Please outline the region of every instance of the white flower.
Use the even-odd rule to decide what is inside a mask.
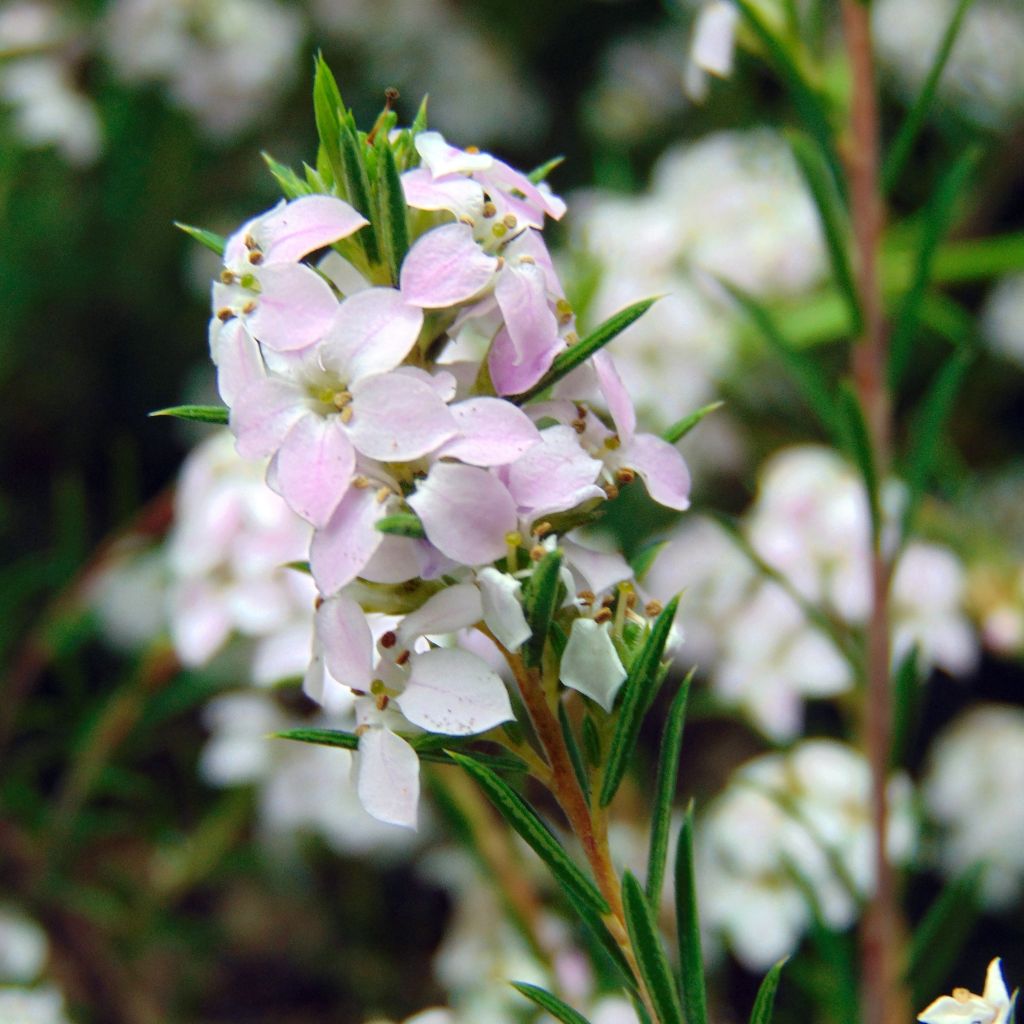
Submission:
[[[987,969],[983,995],[978,995],[963,987],[954,988],[952,995],[939,997],[918,1015],[917,1020],[927,1024],[1004,1024],[1008,1020],[1011,1003],[1002,975],[1000,958],[994,958]]]

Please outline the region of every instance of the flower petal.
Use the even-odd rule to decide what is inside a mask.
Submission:
[[[593,532],[577,529],[564,536],[561,542],[567,563],[585,580],[588,589],[599,595],[617,582],[629,579],[633,576],[633,569],[617,549],[612,539]]]
[[[225,322],[214,316],[210,321],[208,333],[211,358],[217,369],[217,388],[222,400],[229,406],[233,405],[238,394],[248,385],[267,376],[258,345],[248,332],[241,319],[235,317]]]
[[[526,517],[535,518],[553,512],[569,510],[590,499],[604,497],[604,491],[594,483],[602,467],[601,462],[590,457],[579,444],[578,436],[573,428],[561,424],[541,431],[541,442],[531,448],[519,459],[508,468],[507,476],[509,489],[521,511]]]
[[[653,434],[637,434],[629,445],[619,449],[615,454],[615,463],[635,470],[643,479],[651,498],[660,504],[673,509],[684,510],[689,507],[690,475],[682,456],[674,446]]]
[[[261,268],[258,273],[260,292],[254,299],[256,308],[248,316],[247,323],[254,337],[269,348],[278,351],[293,351],[304,348],[323,338],[331,328],[338,309],[338,302],[330,286],[316,272],[302,264],[280,263]]]
[[[611,712],[618,691],[627,675],[610,637],[607,623],[599,624],[589,618],[577,618],[573,624],[560,666],[560,679],[565,685],[582,693],[595,701],[606,711]]]
[[[416,829],[419,792],[419,760],[413,748],[404,740],[386,728],[372,727],[365,732],[360,739],[356,764],[356,789],[360,802],[369,814],[380,821],[412,829]]]
[[[322,195],[311,195],[296,199],[263,215],[252,229],[253,238],[263,250],[264,264],[275,262],[293,262],[312,252],[349,236],[370,222],[349,205],[339,198]]]
[[[398,630],[398,637],[403,646],[409,647],[415,639],[420,636],[448,634],[472,626],[481,621],[483,614],[479,591],[471,584],[458,584],[446,588],[433,595],[418,609],[407,615]]]
[[[280,494],[295,512],[316,527],[324,526],[349,487],[355,465],[355,452],[336,414],[327,417],[311,414],[301,418],[286,435],[276,458],[276,481]]]
[[[421,482],[416,492],[407,499],[409,504],[421,518],[428,538],[442,553],[466,565],[487,564],[502,556],[506,549],[506,535],[517,528],[517,516],[513,499],[502,483],[485,469],[453,463],[435,463],[426,480]]]
[[[320,592],[326,595],[334,594],[358,575],[378,548],[384,535],[375,528],[375,522],[385,514],[386,508],[378,499],[372,487],[362,488],[353,486],[348,490],[325,527],[315,532],[310,548],[310,562],[312,574]]]
[[[401,268],[400,281],[401,292],[406,302],[426,308],[439,308],[458,304],[474,297],[490,283],[499,265],[496,257],[486,254],[477,243],[469,226],[462,223],[452,223],[436,228],[421,236],[408,253]]]
[[[266,457],[276,451],[290,430],[301,418],[312,415],[304,403],[301,389],[293,383],[277,378],[264,378],[251,383],[238,394],[230,412],[230,427],[236,438],[238,452],[244,458],[253,459]]]
[[[494,162],[494,158],[488,153],[470,153],[450,145],[438,131],[426,131],[418,133],[415,137],[415,146],[423,163],[436,178],[451,174],[469,174],[473,172],[490,168]]]
[[[346,428],[353,444],[365,456],[387,462],[404,461],[420,458],[457,434],[458,426],[453,416],[433,386],[409,375],[396,373],[375,374],[359,380],[352,387],[351,419]]]
[[[631,399],[618,373],[611,356],[607,351],[601,350],[592,357],[592,364],[596,372],[600,389],[610,412],[618,435],[623,445],[628,445],[634,437],[636,425],[636,413]]]
[[[514,461],[532,446],[540,441],[540,433],[526,414],[511,402],[491,397],[474,397],[456,404],[450,409],[460,429],[460,434],[445,444],[438,454],[453,457],[470,464],[484,467],[506,464]]]
[[[475,219],[482,215],[484,200],[483,188],[476,182],[460,175],[447,176],[436,178],[427,167],[418,167],[400,176],[407,204],[415,209],[436,211],[445,210],[452,212],[458,218],[466,216]]]
[[[518,353],[507,329],[503,326],[497,333],[488,351],[488,369],[496,392],[500,395],[513,395],[521,393],[536,384],[547,371],[556,357],[565,347],[565,341],[556,333],[545,347],[536,347],[523,354]]]
[[[531,630],[526,620],[521,601],[522,585],[514,577],[493,567],[484,567],[477,574],[481,597],[484,621],[499,642],[510,652],[516,652],[531,634]]]
[[[366,376],[391,370],[399,365],[415,344],[423,323],[423,313],[419,308],[406,303],[397,288],[375,287],[356,292],[338,306],[334,322],[320,349],[321,362],[325,369],[336,374],[344,381],[352,382]]]
[[[339,594],[325,600],[316,612],[316,633],[321,644],[328,669],[333,677],[350,688],[360,690],[369,690],[373,675],[374,648],[373,639],[365,614],[359,604],[349,597]]]
[[[459,649],[436,648],[412,657],[410,680],[397,702],[410,722],[432,732],[453,735],[470,735],[480,733],[514,717],[507,691],[499,676],[478,656]]]
[[[549,350],[559,334],[557,320],[548,303],[546,283],[543,271],[533,261],[521,262],[509,261],[499,275],[495,288],[495,295],[516,354],[516,362],[533,361],[537,352]]]

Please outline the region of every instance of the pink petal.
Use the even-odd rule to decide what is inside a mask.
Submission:
[[[426,131],[415,135],[415,146],[424,164],[435,177],[458,173],[467,174],[491,167],[495,159],[488,153],[470,153],[452,146],[437,131]]]
[[[553,261],[540,231],[533,229],[527,229],[515,237],[503,250],[505,256],[510,259],[518,257],[529,256],[543,270],[547,292],[558,300],[564,297],[564,290],[556,272]]]
[[[532,446],[540,441],[540,434],[528,416],[511,402],[491,397],[469,398],[451,407],[451,411],[460,429],[460,434],[446,443],[440,451],[439,456],[449,456],[476,466],[490,466],[506,464],[514,461]]]
[[[265,377],[266,371],[258,345],[250,335],[239,318],[233,318],[225,323],[215,316],[209,324],[209,341],[211,358],[217,368],[217,380],[218,392],[225,403],[231,407],[241,391],[250,384]]]
[[[447,210],[459,217],[464,216],[475,218],[482,215],[484,196],[482,187],[471,179],[458,175],[436,179],[427,167],[419,167],[404,173],[401,177],[406,203],[415,209],[436,211]]]
[[[264,265],[274,262],[293,262],[312,252],[349,236],[369,222],[347,203],[337,198],[323,195],[312,195],[297,199],[264,215],[259,221],[252,233],[264,253]]]
[[[339,594],[324,601],[316,613],[316,630],[328,668],[335,679],[352,689],[368,691],[373,678],[374,642],[365,614],[357,603],[349,597]]]
[[[388,371],[398,366],[416,343],[423,321],[423,313],[418,307],[407,304],[398,289],[378,287],[355,292],[336,307],[337,311],[332,327],[320,347],[320,355],[324,368],[335,373],[344,381],[351,382],[368,375]]]
[[[500,274],[495,289],[495,295],[516,353],[516,362],[530,361],[534,353],[549,350],[559,336],[557,321],[549,305],[543,271],[533,262],[508,262]]]
[[[671,444],[652,434],[637,434],[631,444],[616,451],[615,463],[632,469],[641,475],[652,499],[660,504],[673,509],[684,510],[689,507],[690,475],[682,456]]]
[[[386,728],[372,726],[360,738],[356,768],[356,790],[361,804],[372,817],[384,822],[412,829],[416,829],[419,792],[419,760],[415,752],[407,742]]]
[[[304,348],[323,338],[331,329],[339,305],[329,284],[314,271],[302,264],[280,263],[261,268],[257,274],[261,292],[254,297],[255,309],[247,318],[249,328],[257,340],[276,351],[293,351]]]
[[[293,426],[303,417],[312,415],[305,404],[302,390],[296,384],[277,378],[265,378],[251,383],[237,396],[230,413],[230,426],[237,440],[236,448],[242,457],[251,459],[262,458],[275,452]]]
[[[633,577],[632,567],[616,549],[616,545],[611,538],[577,529],[562,538],[562,545],[567,563],[582,577],[588,588],[596,594],[600,594],[616,583]]]
[[[522,586],[515,578],[492,567],[485,567],[477,573],[485,622],[498,641],[508,650],[514,652],[531,636],[532,631],[526,620],[521,601]]]
[[[382,542],[360,573],[361,577],[371,582],[391,584],[401,583],[422,576],[421,564],[416,541],[409,538],[386,534]]]
[[[565,346],[564,341],[556,334],[550,339],[547,347],[534,349],[523,358],[517,352],[507,329],[503,328],[496,335],[488,353],[488,369],[496,391],[501,395],[513,395],[521,393],[538,382],[550,367],[556,356]]]
[[[636,426],[636,415],[632,401],[618,373],[611,356],[607,351],[603,350],[595,354],[591,361],[596,372],[599,386],[613,420],[616,430],[623,445],[627,445],[632,441]]]
[[[378,548],[384,535],[375,528],[375,522],[385,514],[386,506],[379,501],[372,486],[363,488],[352,486],[346,493],[326,526],[315,532],[310,549],[311,571],[321,593],[331,596],[357,577]]]
[[[346,428],[352,442],[359,451],[368,457],[386,462],[406,461],[422,457],[457,434],[458,426],[453,416],[432,386],[408,375],[393,373],[386,373],[363,378],[352,385],[352,416]]]
[[[404,646],[410,646],[417,637],[428,635],[440,635],[454,632],[472,626],[481,621],[483,614],[480,593],[473,584],[457,584],[432,595],[420,608],[407,615],[398,631],[398,637]]]
[[[459,649],[438,648],[412,656],[410,681],[397,701],[403,714],[414,724],[433,732],[451,735],[470,735],[480,733],[514,717],[506,689],[499,676],[478,656]]]
[[[454,305],[471,299],[489,284],[498,267],[498,258],[486,254],[476,242],[471,227],[462,223],[452,223],[436,228],[423,235],[413,246],[403,262],[400,277],[401,292],[407,302],[426,308],[439,308]]]
[[[458,382],[454,374],[447,369],[441,369],[433,374],[417,366],[402,365],[396,368],[394,372],[412,377],[430,385],[442,400],[447,404],[455,398],[458,388]],[[474,366],[474,371],[478,368]]]
[[[565,511],[593,498],[604,498],[604,491],[595,484],[603,463],[590,457],[581,447],[575,429],[558,424],[541,432],[541,442],[530,449],[518,460],[510,466],[507,473],[508,487],[521,511],[531,519],[554,512]]]
[[[276,478],[279,491],[291,508],[315,527],[324,527],[350,485],[355,465],[355,452],[337,415],[327,417],[311,414],[300,419],[287,434],[277,455]]]
[[[492,562],[503,555],[506,549],[506,535],[517,528],[517,518],[514,502],[505,487],[494,476],[484,469],[453,463],[435,463],[427,478],[407,500],[422,521],[428,538],[442,553],[465,565],[478,565]]]

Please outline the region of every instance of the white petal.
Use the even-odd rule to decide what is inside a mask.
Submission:
[[[481,596],[484,621],[497,639],[509,651],[514,652],[531,636],[531,630],[526,620],[521,601],[521,584],[515,578],[492,567],[486,567],[477,573]]]
[[[373,639],[364,611],[353,599],[341,594],[326,599],[316,613],[316,629],[319,642],[322,646],[325,659],[332,676],[349,687],[359,690],[368,690],[373,676]]]
[[[470,584],[459,584],[445,589],[430,597],[419,609],[407,615],[398,631],[399,640],[407,647],[416,637],[450,633],[474,625],[482,619],[483,615],[479,590]]]
[[[410,745],[387,728],[369,728],[360,739],[356,769],[356,788],[361,804],[371,816],[381,821],[412,829],[416,829],[419,792],[419,759]]]
[[[599,624],[588,618],[579,618],[574,622],[560,667],[560,679],[567,686],[593,699],[607,711],[611,711],[618,691],[627,674],[619,658],[608,632],[608,624]]]
[[[481,658],[464,650],[445,648],[437,648],[412,657],[410,681],[397,701],[404,715],[413,723],[433,732],[451,735],[470,735],[483,732],[514,717],[506,689],[500,678]]]

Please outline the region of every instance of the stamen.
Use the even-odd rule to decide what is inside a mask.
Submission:
[[[340,410],[340,418],[343,424],[347,424],[352,420],[354,411],[352,405],[347,405]]]
[[[507,213],[502,219],[502,223],[510,230],[514,229],[517,225],[517,219],[513,213]]]
[[[504,223],[499,222],[494,224],[491,229],[492,234],[497,238],[503,238],[508,233],[508,229]]]
[[[396,665],[403,666],[410,660],[411,652],[407,649],[401,652],[395,660]]]
[[[242,307],[242,312],[245,314],[249,314],[253,312],[256,308],[256,302],[253,300],[251,300]]]
[[[237,275],[232,271],[227,269],[223,269],[220,275],[220,281],[227,285],[233,284],[237,279]]]
[[[264,258],[262,253],[257,250],[249,252],[248,261],[250,264],[257,265],[261,263]]]
[[[234,311],[226,307],[218,311],[217,318],[222,322],[227,322],[235,317]]]
[[[381,486],[376,493],[376,499],[379,504],[383,504],[392,493],[390,488],[386,486]],[[344,412],[342,415],[344,421]]]
[[[546,521],[537,522],[532,528],[531,533],[539,539],[551,531],[552,527],[550,522]]]
[[[610,621],[613,617],[613,613],[611,609],[607,607],[603,607],[597,611],[593,617],[595,622],[599,623],[599,624]]]
[[[488,219],[495,216],[497,212],[497,207],[493,202],[488,200],[483,207],[483,216]]]
[[[620,485],[625,485],[633,482],[636,477],[635,471],[627,467],[620,467],[615,474],[617,483]]]
[[[539,562],[547,554],[547,550],[543,545],[537,544],[531,548],[530,553],[531,560]]]
[[[656,618],[663,610],[663,606],[660,601],[653,599],[644,604],[644,614],[650,618]]]
[[[593,591],[586,589],[578,592],[577,597],[580,602],[585,605],[592,605],[596,599],[596,596]]]
[[[357,475],[351,480],[351,485],[359,489],[367,489],[370,485],[370,480],[366,477],[362,475]]]
[[[472,155],[476,155],[480,153],[479,147],[475,145],[467,145],[464,151],[468,154]]]
[[[393,631],[389,630],[382,635],[379,641],[380,644],[383,649],[390,649],[397,643],[397,634]]]
[[[611,451],[617,450],[622,445],[618,435],[613,434],[606,438],[603,443],[605,448]]]

